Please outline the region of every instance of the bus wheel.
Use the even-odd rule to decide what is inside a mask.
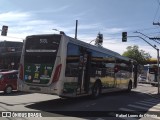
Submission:
[[[130,92],[132,88],[132,82],[130,81],[128,85],[128,87],[127,91]]]
[[[100,96],[101,92],[101,86],[100,82],[95,82],[95,83],[92,89],[92,98],[96,98]]]
[[[10,94],[12,91],[12,87],[11,86],[7,86],[4,91],[6,94]]]

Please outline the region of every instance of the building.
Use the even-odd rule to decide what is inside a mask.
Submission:
[[[18,69],[20,58],[23,45],[23,42],[7,41],[1,41],[0,44],[0,69]]]

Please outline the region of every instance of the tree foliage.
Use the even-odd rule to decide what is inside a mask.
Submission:
[[[146,64],[147,60],[152,57],[150,55],[150,54],[145,52],[144,50],[139,50],[139,47],[136,45],[132,46],[128,46],[126,49],[128,50],[126,51],[121,55],[128,57],[137,61],[139,63],[137,64],[142,64],[142,65]]]

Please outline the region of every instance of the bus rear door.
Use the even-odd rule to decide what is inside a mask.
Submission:
[[[78,89],[77,94],[81,94],[88,93],[89,89],[90,77],[90,73],[91,59],[91,54],[88,52],[84,52],[86,53],[83,53],[80,55],[79,66],[78,82]]]

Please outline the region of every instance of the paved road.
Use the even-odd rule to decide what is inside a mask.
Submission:
[[[70,120],[75,120],[91,119],[96,120],[113,119],[143,119],[141,120],[148,119],[160,119],[156,116],[160,111],[160,98],[158,94],[157,96],[157,87],[152,87],[151,85],[147,84],[139,84],[137,88],[131,91],[133,92],[130,93],[124,92],[108,93],[103,95],[99,98],[94,100],[87,97],[78,98],[72,99],[64,99],[57,97],[59,96],[52,95],[33,93],[25,93],[15,92],[12,94],[8,95],[0,94],[0,111],[16,111],[21,112],[21,113],[25,111],[27,112],[31,111],[38,112],[40,111],[42,114],[42,116],[55,116],[53,117],[43,117],[42,120],[44,119],[48,120],[49,119],[61,120],[65,119]],[[17,117],[19,118],[11,118],[13,119],[26,120],[37,119],[35,118],[23,118]],[[3,118],[6,119],[12,119],[10,118]],[[152,113],[148,111],[153,111]],[[114,117],[117,115],[117,118]],[[127,117],[125,116],[127,113]],[[78,118],[77,116],[78,113]]]

